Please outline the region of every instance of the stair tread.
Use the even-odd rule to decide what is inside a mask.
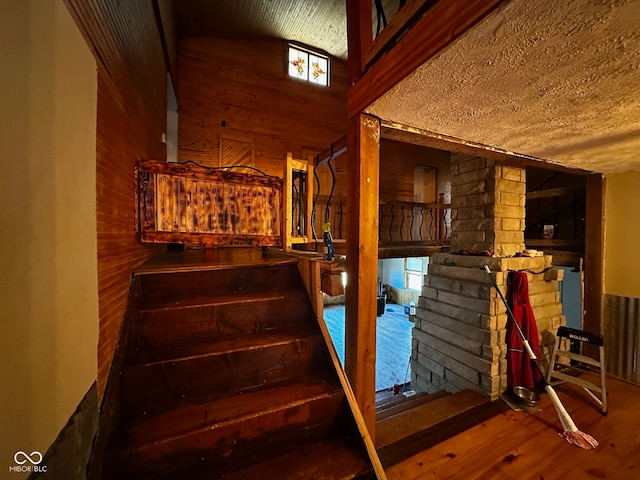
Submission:
[[[284,455],[271,459],[232,473],[223,476],[224,480],[243,480],[251,478],[259,478],[263,480],[342,480],[351,479],[372,469],[368,458],[365,453],[359,451],[350,446],[347,441],[341,438],[334,438],[329,440],[310,445],[290,452]]]
[[[412,434],[455,416],[487,401],[486,397],[474,390],[462,390],[390,417],[376,423],[376,446],[380,448]]]
[[[266,301],[275,301],[293,297],[297,298],[301,297],[308,298],[307,291],[302,288],[298,290],[286,289],[263,292],[251,292],[231,294],[227,293],[223,294],[214,294],[174,300],[158,299],[146,300],[141,307],[139,312],[146,312],[158,310],[181,309],[226,304],[248,303]]]
[[[234,266],[233,270],[227,269],[210,269],[195,271],[175,271],[140,275],[142,297],[145,304],[151,304],[156,302],[177,301],[183,299],[214,295],[228,295],[255,292],[294,290],[300,288],[300,281],[294,276],[299,273],[295,263],[288,262],[272,265],[264,265]]]
[[[285,328],[224,337],[203,342],[168,345],[150,348],[142,348],[130,355],[127,368],[186,360],[191,358],[225,354],[240,351],[264,348],[293,342],[297,340],[307,339],[321,335],[320,331],[312,326],[305,325]]]
[[[213,270],[221,270],[255,266],[260,267],[290,264],[297,264],[297,259],[275,251],[265,253],[254,247],[237,247],[229,249],[205,250],[198,250],[178,252],[166,252],[151,258],[133,270],[135,274],[150,274],[184,272],[195,272]]]
[[[341,480],[354,479],[372,470],[371,464],[366,454],[351,446],[348,440],[339,437],[332,438],[300,447],[279,456],[221,475],[213,474],[209,465],[205,463],[186,466],[178,471],[164,472],[146,478],[150,480],[174,480],[178,478],[197,480],[245,480],[249,479],[272,480]]]
[[[163,440],[189,434],[200,429],[210,429],[225,423],[237,421],[258,415],[262,412],[274,409],[290,408],[315,398],[334,395],[342,391],[339,385],[314,377],[305,377],[228,397],[224,397],[213,401],[184,406],[148,418],[140,417],[131,419],[125,434],[127,441],[126,449],[141,448]]]
[[[380,408],[376,407],[376,420],[380,421],[408,410],[434,401],[449,395],[449,393],[444,391],[440,391],[432,394],[421,392],[417,393],[413,396],[409,397],[405,397],[401,394],[397,395],[398,399],[391,403],[390,402],[380,406]]]

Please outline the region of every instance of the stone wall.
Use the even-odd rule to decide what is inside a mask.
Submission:
[[[557,328],[566,322],[560,301],[559,284],[563,271],[551,268],[551,256],[531,257],[513,256],[524,251],[526,173],[524,169],[496,164],[494,160],[460,154],[452,154],[452,222],[451,253],[440,253],[431,257],[414,320],[412,360],[412,388],[417,391],[435,392],[441,390],[452,392],[464,389],[473,389],[495,399],[507,388],[506,333],[507,318],[506,309],[484,268],[489,266],[502,293],[507,295],[508,271],[527,270],[540,273],[528,273],[530,302],[535,314],[542,347],[540,357],[543,368],[547,367]],[[456,254],[462,250],[489,250],[494,256],[473,256]]]
[[[494,160],[460,154],[452,154],[451,178],[452,184],[452,222],[451,251],[468,250],[489,250],[497,256],[510,256],[524,249],[525,206],[526,196],[526,171],[523,169],[500,165],[496,165]]]
[[[431,257],[431,262],[416,312],[412,351],[412,388],[417,391],[435,392],[441,390],[453,392],[469,388],[483,393],[495,400],[506,388],[506,345],[505,341],[507,317],[506,310],[483,266],[488,265],[495,274],[497,282],[505,296],[508,270],[530,269],[534,271],[547,271],[539,274],[528,273],[530,300],[539,330],[541,343],[541,362],[546,369],[554,340],[553,335],[559,326],[565,323],[560,302],[559,284],[563,271],[555,269],[546,270],[551,264],[551,257],[514,258],[473,257],[440,253]]]

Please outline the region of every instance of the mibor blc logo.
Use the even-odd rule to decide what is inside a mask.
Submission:
[[[47,473],[47,465],[41,465],[43,458],[42,454],[38,451],[34,451],[29,454],[23,451],[19,451],[14,454],[13,458],[15,465],[9,465],[9,472],[30,472]]]

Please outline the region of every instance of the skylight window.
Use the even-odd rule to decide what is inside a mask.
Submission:
[[[288,72],[289,76],[304,80],[316,84],[324,86],[328,86],[329,82],[329,58],[318,53],[295,46],[290,45],[288,49]]]

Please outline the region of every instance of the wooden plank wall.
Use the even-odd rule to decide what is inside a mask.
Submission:
[[[155,19],[152,2],[115,2],[103,0],[64,0],[96,57],[98,72],[97,138],[97,199],[97,232],[99,308],[98,383],[100,399],[103,394],[125,311],[132,268],[157,251],[158,246],[140,245],[134,230],[134,191],[133,168],[140,159],[152,158],[162,160],[166,158],[166,149],[160,140],[166,124],[166,67]]]
[[[380,200],[385,201],[397,200],[408,202],[414,202],[414,170],[417,165],[430,166],[437,168],[437,185],[434,186],[436,194],[434,198],[425,200],[429,202],[437,202],[439,193],[450,192],[450,152],[390,140],[382,139],[380,143]]]
[[[331,63],[331,86],[322,87],[288,77],[285,70],[285,42],[277,40],[241,40],[202,38],[186,38],[180,42],[178,100],[180,107],[178,161],[192,160],[202,165],[218,166],[220,134],[252,140],[255,146],[254,166],[272,175],[282,176],[287,152],[291,152],[294,158],[305,158],[303,150],[326,148],[346,132],[346,66],[333,59]]]

